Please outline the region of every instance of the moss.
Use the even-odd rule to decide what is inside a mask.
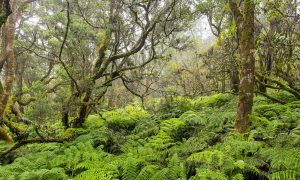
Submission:
[[[100,128],[104,126],[104,119],[99,115],[89,115],[86,119],[84,125],[85,128],[90,129],[96,129]]]
[[[81,135],[89,133],[88,132],[88,131],[82,128],[70,128],[66,130],[63,135],[65,138],[70,139],[77,137]]]
[[[285,105],[291,108],[300,108],[300,101],[295,101],[291,102]]]
[[[104,113],[103,112],[103,116],[105,119],[105,123],[107,127],[116,131],[120,131],[123,130],[127,131],[131,131],[135,128],[140,120],[149,118],[149,114],[139,106],[128,106],[123,109],[119,109],[112,111]]]
[[[233,95],[229,94],[218,94],[211,96],[201,97],[198,99],[194,101],[194,108],[197,109],[201,109],[201,107],[216,107],[218,108],[224,106],[226,103],[235,98]]]

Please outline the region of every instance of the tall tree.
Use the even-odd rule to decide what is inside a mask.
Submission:
[[[250,125],[250,121],[249,116],[252,110],[253,103],[254,83],[255,64],[254,51],[255,46],[254,35],[254,19],[255,5],[253,0],[245,0],[243,6],[243,13],[235,0],[230,0],[229,2],[230,8],[234,17],[237,29],[240,46],[240,53],[241,57],[240,66],[240,79],[239,94],[237,110],[237,119],[235,125],[236,130],[241,133],[244,133]]]
[[[4,83],[0,82],[0,136],[4,139],[9,143],[13,143],[13,139],[5,129],[3,125],[5,125],[10,129],[17,134],[19,134],[19,128],[15,127],[12,123],[4,119],[5,114],[5,110],[9,104],[9,100],[11,97],[11,92],[12,92],[15,75],[15,57],[14,48],[16,25],[22,11],[22,7],[27,4],[36,1],[34,0],[21,1],[13,0],[9,1],[5,0],[4,1],[0,1],[1,5],[0,13],[2,18],[7,19],[6,23],[3,19],[1,19],[1,25],[4,23],[2,30],[2,38],[1,36],[2,44],[2,49],[0,63],[0,71],[5,70],[5,78]]]
[[[7,73],[5,83],[5,88],[0,81],[0,123],[7,103],[8,97],[8,93],[10,92],[12,85],[12,79],[11,77],[13,73],[13,68],[12,70],[13,64],[13,59],[9,59],[7,63]],[[8,18],[11,13],[11,9],[10,7],[9,0],[1,0],[0,3],[0,29],[4,23],[5,24]],[[6,141],[10,143],[14,142],[13,141],[11,137],[6,131],[0,124],[0,137],[4,139]],[[8,55],[10,55],[13,53],[11,47],[11,43],[4,47],[3,48],[3,52],[4,52]],[[1,71],[3,66],[5,62],[4,62],[6,58],[1,56],[5,55],[4,54],[4,53],[2,53],[0,58],[0,65],[1,63],[0,71]],[[5,34],[2,35],[10,37],[9,35]],[[6,53],[9,52],[8,54]]]

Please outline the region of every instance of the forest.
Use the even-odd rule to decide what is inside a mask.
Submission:
[[[189,180],[300,180],[300,0],[0,0],[0,180]]]

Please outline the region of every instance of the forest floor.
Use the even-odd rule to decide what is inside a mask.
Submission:
[[[137,102],[122,108],[91,115],[87,118],[83,128],[63,130],[59,122],[53,125],[58,136],[69,137],[70,141],[62,143],[54,143],[32,144],[22,147],[13,152],[3,160],[0,166],[0,179],[54,179],[101,179],[148,180],[207,179],[222,180],[230,179],[234,180],[251,179],[280,179],[287,180],[300,179],[300,102],[283,92],[274,94],[279,99],[288,100],[287,104],[276,104],[261,96],[256,96],[254,100],[254,108],[251,117],[252,124],[247,133],[242,135],[235,132],[234,126],[236,107],[236,96],[229,94],[221,94],[193,99],[177,97],[163,99],[152,99],[147,102],[144,111]],[[4,143],[0,143],[0,150],[8,147]]]

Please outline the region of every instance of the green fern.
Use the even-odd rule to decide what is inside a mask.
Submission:
[[[133,157],[128,157],[122,166],[123,171],[122,175],[122,179],[127,180],[136,179],[136,178],[139,174],[139,173],[144,165],[143,166],[144,162],[143,160],[137,159]]]
[[[243,175],[239,173],[240,174],[237,174],[230,178],[233,180],[244,180],[244,179]]]
[[[270,175],[269,174],[269,179],[272,180],[295,180],[299,179],[296,177],[300,177],[298,175],[300,174],[295,171],[291,170],[286,170],[284,171],[280,171],[273,173]]]
[[[154,174],[156,174],[159,169],[159,167],[155,165],[148,165],[144,167],[143,168],[140,172],[136,178],[136,180],[147,180],[151,179],[152,176],[153,178]]]
[[[167,168],[165,168],[155,173],[152,177],[152,178],[149,179],[151,180],[165,180],[169,179],[169,175],[168,177],[169,172]]]
[[[41,180],[39,179],[56,180],[64,180],[68,179],[66,174],[65,173],[63,168],[54,168],[50,170],[46,169],[40,169],[36,171],[27,171],[23,173],[19,176],[19,179],[26,180],[31,180],[36,179]]]
[[[203,163],[210,165],[215,165],[219,166],[219,167],[223,165],[224,161],[224,156],[223,152],[216,150],[212,150],[214,151],[205,151],[193,154],[187,158],[187,162],[188,161],[201,164],[202,163]]]
[[[105,169],[91,169],[86,171],[85,171],[81,173],[74,178],[74,180],[118,180],[119,178],[118,172],[117,174],[116,171],[113,171]]]
[[[266,148],[261,150],[260,153],[263,158],[267,161],[271,161],[270,171],[271,173],[269,177],[274,179],[278,179],[286,177],[288,177],[296,179],[300,178],[300,153],[299,148],[289,147],[282,148],[280,147],[274,147],[272,148]]]
[[[191,126],[202,126],[206,124],[207,123],[207,119],[205,114],[203,113],[201,113],[193,111],[188,111],[184,113],[180,116],[180,120],[184,122],[186,125]]]
[[[208,180],[206,179],[215,180],[228,180],[227,176],[223,173],[217,170],[203,169],[196,169],[196,175],[190,178],[190,180]]]

